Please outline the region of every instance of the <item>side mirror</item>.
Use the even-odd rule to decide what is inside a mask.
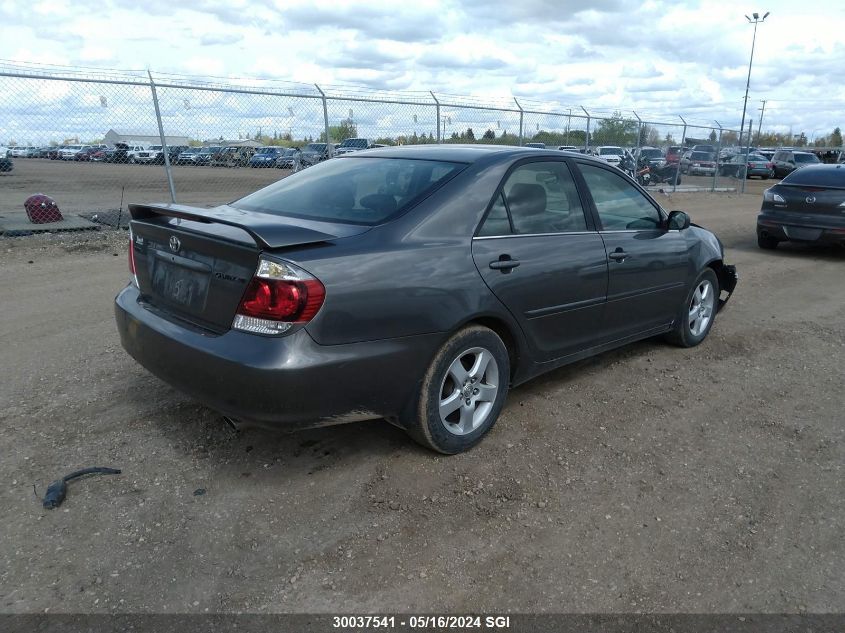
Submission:
[[[679,210],[674,210],[669,213],[667,224],[667,230],[684,230],[690,227],[690,218],[688,214]]]

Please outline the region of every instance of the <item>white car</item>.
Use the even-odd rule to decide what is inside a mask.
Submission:
[[[127,151],[127,162],[131,163],[144,162],[140,160],[140,156],[142,153],[145,154],[150,150],[148,145],[133,144],[128,146]]]
[[[11,152],[10,148],[4,146],[0,146],[0,158],[7,158],[11,157]]]
[[[28,157],[29,151],[34,148],[26,146],[17,146],[9,149],[9,156],[19,158]]]
[[[153,163],[160,159],[163,163],[163,158],[159,159],[162,155],[162,145],[153,145],[148,148],[135,153],[135,158],[138,163]],[[130,147],[130,154],[132,151]]]
[[[601,146],[594,148],[593,153],[596,156],[615,166],[618,166],[622,160],[625,150],[618,146]]]

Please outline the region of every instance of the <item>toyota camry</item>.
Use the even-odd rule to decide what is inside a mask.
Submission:
[[[471,448],[492,428],[504,406],[509,389],[549,370],[638,340],[662,335],[683,348],[701,344],[737,283],[736,268],[727,264],[720,241],[681,211],[665,212],[641,187],[605,161],[580,154],[513,147],[432,145],[366,150],[324,162],[213,210],[170,204],[131,204],[129,259],[131,281],[116,297],[116,320],[124,348],[144,367],[170,384],[241,424],[280,428],[299,428],[384,417],[433,450],[450,454]]]

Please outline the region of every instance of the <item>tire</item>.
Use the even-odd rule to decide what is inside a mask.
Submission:
[[[772,250],[776,249],[779,243],[779,240],[770,236],[765,236],[759,233],[758,232],[757,239],[758,247],[765,250]]]
[[[699,275],[687,294],[685,302],[681,305],[677,315],[675,328],[666,337],[668,341],[681,347],[693,347],[701,343],[706,337],[711,329],[716,316],[720,291],[718,280],[714,271],[706,267]]]
[[[510,376],[510,363],[507,349],[502,340],[496,333],[485,327],[474,325],[460,330],[445,342],[437,352],[424,376],[411,414],[402,425],[415,441],[432,450],[449,455],[466,451],[479,442],[493,427],[506,400]]]

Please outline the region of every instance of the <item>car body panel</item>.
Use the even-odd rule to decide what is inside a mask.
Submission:
[[[171,310],[151,288],[150,271],[139,274],[140,290],[133,282],[116,297],[116,315],[123,346],[143,365],[172,384],[230,416],[266,425],[329,424],[357,417],[397,417],[413,401],[423,374],[442,342],[468,322],[482,322],[500,331],[512,350],[512,385],[579,357],[670,329],[673,321],[669,285],[679,298],[704,265],[722,265],[723,251],[717,237],[698,227],[652,235],[607,236],[591,228],[578,234],[511,237],[502,240],[474,238],[495,193],[514,164],[527,160],[600,161],[553,150],[493,147],[425,146],[367,150],[366,155],[339,156],[339,162],[399,157],[466,162],[464,169],[392,220],[369,226],[298,219],[273,213],[244,211],[235,205],[204,209],[174,205],[130,205],[133,234],[150,241],[149,249],[163,252],[169,265],[203,266],[210,272],[227,270],[240,286],[220,293],[214,310]],[[249,334],[225,327],[247,271],[259,255],[289,261],[320,280],[325,289],[325,302],[312,320],[279,337]],[[605,299],[609,288],[628,316],[627,327],[605,327]],[[607,260],[608,241],[630,239],[631,266]],[[525,261],[508,275],[488,267],[504,249]],[[330,399],[314,397],[316,384],[343,385]],[[232,272],[236,252],[242,253],[238,271]],[[315,167],[289,178],[308,178]],[[135,266],[150,266],[148,253]],[[610,266],[618,266],[618,277],[609,272]],[[654,305],[644,297],[658,297]],[[664,252],[657,246],[671,244]]]
[[[765,195],[757,221],[757,234],[783,241],[816,242],[845,245],[845,165],[819,165],[806,166],[789,174],[785,179],[768,190]],[[768,194],[777,195],[779,199],[767,199]]]

